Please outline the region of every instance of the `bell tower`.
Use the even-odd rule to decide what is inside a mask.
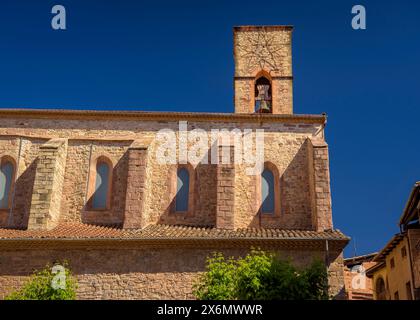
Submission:
[[[293,114],[293,89],[292,60],[291,43],[293,26],[240,26],[234,28],[234,49],[235,71],[234,83],[235,99],[235,113],[258,113],[289,114]]]

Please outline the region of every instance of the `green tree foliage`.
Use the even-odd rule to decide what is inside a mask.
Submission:
[[[315,260],[308,268],[297,268],[292,264],[290,260],[282,260],[277,255],[259,250],[252,250],[247,256],[236,260],[232,258],[227,259],[220,253],[215,253],[207,259],[207,270],[194,285],[194,293],[197,298],[203,300],[231,300],[235,299],[248,300],[270,300],[274,299],[285,300],[321,300],[328,299],[328,278],[327,271],[324,265],[321,261]]]
[[[202,275],[201,282],[194,285],[194,293],[199,299],[212,300],[229,300],[235,298],[235,287],[234,282],[236,267],[236,262],[232,258],[226,260],[224,256],[220,253],[214,253],[213,256],[207,258],[207,272]]]
[[[65,268],[61,278],[59,273],[54,273],[52,267],[48,265],[40,271],[34,272],[29,281],[19,290],[12,293],[4,299],[9,300],[74,300],[76,297],[76,293],[77,283],[66,263],[60,264]],[[52,283],[56,284],[54,287]]]

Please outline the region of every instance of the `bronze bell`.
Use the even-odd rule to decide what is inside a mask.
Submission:
[[[269,88],[269,85],[257,85],[258,93],[258,97],[257,95],[256,100],[268,100],[269,98],[268,92]]]
[[[260,106],[258,111],[261,113],[271,113],[271,107],[270,107],[268,102],[266,100],[262,100],[260,104]]]
[[[271,113],[271,105],[270,100],[271,100],[268,93],[269,87],[269,85],[257,85],[258,92],[258,96],[256,98],[258,108],[257,112],[260,113]]]

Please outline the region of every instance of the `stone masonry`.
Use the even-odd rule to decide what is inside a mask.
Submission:
[[[326,115],[293,115],[291,36],[292,26],[245,26],[234,28],[235,86],[235,113],[207,113],[52,110],[0,109],[0,160],[9,159],[15,166],[8,208],[0,209],[0,298],[20,287],[33,271],[58,261],[67,260],[79,282],[78,299],[192,299],[192,284],[205,269],[206,256],[216,251],[235,256],[245,255],[253,246],[271,250],[290,258],[298,265],[307,265],[315,258],[323,260],[329,273],[330,294],[337,299],[343,296],[344,284],[342,251],[349,239],[333,227],[332,216],[328,146],[324,134]],[[213,130],[230,133],[239,131],[242,136],[259,130],[264,132],[264,167],[272,171],[274,179],[275,213],[261,213],[262,189],[262,175],[247,175],[248,163],[233,163],[237,157],[235,145],[214,141]],[[182,132],[187,149],[202,160],[197,163],[186,162],[162,163],[161,142],[158,138],[162,130],[173,132],[177,142],[173,149],[177,157],[181,155],[180,136]],[[272,113],[254,113],[256,81],[264,76],[270,84],[272,93]],[[106,163],[109,169],[105,208],[92,208],[100,161]],[[188,210],[176,212],[175,202],[178,189],[178,172],[182,167],[188,171]],[[193,148],[197,139],[183,134],[197,129],[207,140],[203,154],[198,155]],[[255,140],[244,158],[248,160],[254,156],[257,145]],[[215,145],[219,164],[209,163]],[[186,124],[186,129],[180,130],[180,121]]]
[[[217,166],[217,198],[216,221],[216,227],[219,228],[234,229],[235,213],[235,175],[234,152],[234,147],[229,145],[225,146],[220,144],[218,153],[219,159],[219,163]]]
[[[65,250],[49,249],[38,251],[19,250],[3,251],[0,260],[0,299],[6,294],[19,287],[27,280],[29,273],[36,269],[42,268],[52,261],[70,261],[70,265],[77,278],[79,287],[77,291],[78,299],[193,299],[192,286],[194,282],[204,269],[206,257],[215,251],[222,251],[228,256],[243,256],[250,248],[224,248],[152,248],[124,249],[69,249]],[[279,251],[282,256],[291,258],[296,264],[301,266],[310,263],[313,257],[323,258],[324,252],[314,250],[288,251]],[[344,280],[341,272],[342,264],[342,257],[338,256],[329,267],[331,278],[330,283],[336,291]]]
[[[332,211],[330,185],[329,167],[328,150],[328,146],[325,141],[311,140],[313,156],[312,164],[313,172],[312,176],[313,178],[313,186],[314,190],[313,199],[315,203],[314,207],[313,218],[314,218],[313,225],[316,230],[323,230],[332,228]]]
[[[67,148],[67,141],[64,139],[52,139],[40,147],[39,157],[34,184],[29,218],[28,229],[50,229],[58,224],[60,217],[60,209],[61,199],[64,177],[64,172],[67,156],[66,152]]]
[[[127,152],[128,154],[128,165],[127,186],[125,208],[124,228],[142,228],[147,224],[147,220],[145,219],[144,212],[145,205],[146,177],[147,156],[148,150],[144,145],[143,147],[130,147]]]

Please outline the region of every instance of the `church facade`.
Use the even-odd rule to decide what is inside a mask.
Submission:
[[[205,270],[206,257],[213,252],[221,252],[229,256],[244,256],[252,247],[278,252],[298,265],[308,265],[315,257],[324,261],[329,273],[330,294],[337,299],[344,296],[343,258],[342,251],[350,239],[333,227],[332,218],[328,148],[324,134],[326,115],[302,115],[293,113],[292,26],[245,26],[234,28],[235,73],[234,78],[234,113],[208,113],[0,109],[0,299],[21,286],[32,272],[54,262],[66,260],[78,279],[78,299],[192,299],[192,284],[199,274]],[[244,161],[256,155],[261,141],[253,138],[250,145],[234,143],[235,137],[256,136],[256,132],[263,132],[262,162],[259,171],[248,170],[255,164]],[[162,150],[162,136],[170,137],[172,133],[176,140],[175,145]],[[189,133],[200,133],[205,142],[204,148],[196,148],[197,136]],[[175,154],[176,162],[169,158],[171,149]]]

